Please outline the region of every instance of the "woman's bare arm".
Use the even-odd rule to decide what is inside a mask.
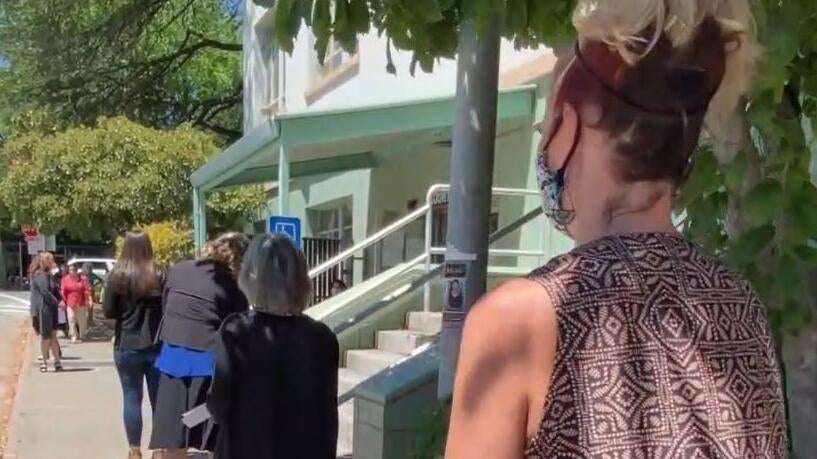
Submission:
[[[557,333],[555,313],[542,287],[531,281],[521,279],[508,282],[484,297],[468,315],[461,345],[454,390],[452,414],[446,452],[446,459],[468,459],[478,457],[497,459],[518,459],[522,457],[529,438],[539,423],[542,405],[552,371]]]

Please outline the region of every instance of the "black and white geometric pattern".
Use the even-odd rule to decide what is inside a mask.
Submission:
[[[608,237],[579,248],[550,262],[529,276],[543,286],[556,308],[559,332],[555,366],[544,409],[544,420],[525,454],[529,457],[555,459],[567,458],[630,459],[674,458],[705,459],[786,458],[786,430],[780,373],[764,308],[747,282],[679,236],[651,233]]]

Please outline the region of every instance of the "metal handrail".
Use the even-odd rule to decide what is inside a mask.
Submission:
[[[438,265],[411,282],[408,287],[404,289],[400,289],[399,293],[394,294],[375,302],[355,317],[341,323],[337,326],[331,330],[337,335],[366,319],[387,305],[413,292],[420,287],[426,287],[433,280],[437,279],[444,269],[444,265]],[[537,207],[504,227],[497,230],[489,236],[489,244],[496,242],[511,233],[517,230],[529,222],[542,215],[543,211],[542,207]],[[351,399],[355,390],[359,385],[359,383],[342,394],[338,398],[338,405],[341,405]]]
[[[441,192],[450,190],[451,186],[447,184],[440,184],[430,187],[426,197],[427,214],[425,224],[425,251],[429,256],[426,260],[426,271],[431,270],[431,261],[432,245],[431,234],[433,226],[433,222],[432,201],[435,194]],[[540,192],[533,190],[496,187],[498,188],[492,188],[492,196],[539,196]],[[431,299],[431,291],[430,286],[426,284],[423,297],[424,311],[429,311]],[[519,255],[522,256],[530,256],[528,255]]]
[[[452,187],[447,184],[437,184],[430,187],[427,193],[425,205],[415,210],[342,252],[309,271],[309,277],[314,278],[327,271],[359,252],[375,244],[384,238],[398,231],[421,217],[426,216],[426,248],[425,252],[429,253],[431,242],[430,238],[432,215],[432,199],[437,193],[448,190]],[[539,194],[533,190],[497,187],[492,189],[492,196],[534,196]],[[426,268],[430,268],[430,260],[426,263]]]
[[[375,244],[387,236],[401,229],[426,214],[428,210],[428,204],[415,210],[358,243],[340,253],[309,271],[309,277],[314,278],[330,269],[356,253],[369,247]]]

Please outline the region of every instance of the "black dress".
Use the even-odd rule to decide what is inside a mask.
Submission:
[[[207,406],[220,427],[215,459],[335,459],[338,427],[337,384],[339,349],[336,337],[328,327],[306,316],[277,316],[255,311],[233,315],[224,322],[216,347],[216,369],[211,393]]]
[[[58,326],[59,289],[57,284],[52,276],[44,272],[40,271],[33,274],[31,282],[30,293],[30,306],[34,329],[40,336],[47,339],[54,336],[54,331]]]
[[[164,314],[158,338],[164,343],[196,351],[213,352],[217,334],[223,320],[231,314],[248,310],[248,301],[238,287],[235,277],[225,265],[209,260],[190,260],[175,265],[169,269],[166,276],[163,291]],[[202,424],[193,428],[188,428],[180,421],[185,412],[205,402],[212,378],[208,375],[175,376],[161,371],[159,378],[159,385],[150,444],[150,449],[180,449],[193,448],[210,451],[214,449],[216,431],[212,422]]]

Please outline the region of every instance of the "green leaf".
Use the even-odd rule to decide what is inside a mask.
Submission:
[[[421,21],[428,24],[442,21],[444,18],[439,0],[411,0],[403,3],[408,9],[412,15]]]
[[[775,277],[775,281],[778,288],[783,297],[790,297],[794,296],[796,298],[800,296],[800,290],[802,286],[802,274],[801,267],[796,258],[790,254],[785,254],[776,261]]]
[[[811,265],[817,265],[817,248],[806,245],[800,245],[792,249],[792,253],[797,259],[803,263]]]
[[[506,36],[512,36],[523,31],[528,26],[528,4],[527,0],[508,0],[507,3],[505,17],[505,24]]]
[[[718,163],[711,149],[709,148],[702,148],[696,153],[696,157],[694,165],[689,177],[682,188],[676,204],[680,208],[684,208],[688,206],[697,199],[700,199],[718,190],[722,186],[722,181],[718,173]]]
[[[365,33],[369,31],[370,27],[370,13],[366,0],[351,0],[349,12],[350,16],[350,22],[357,33]]]
[[[748,193],[743,202],[745,215],[748,222],[754,226],[759,226],[771,222],[781,211],[785,202],[782,185],[776,180],[768,178],[759,183]]]
[[[748,168],[748,160],[745,152],[740,152],[735,157],[732,162],[722,167],[724,180],[724,183],[729,191],[733,192],[737,192],[743,188],[743,186]]]
[[[810,239],[817,239],[817,200],[817,189],[810,182],[806,182],[798,189],[792,191],[788,197],[788,202],[785,211],[785,215],[789,234],[788,238],[793,241],[798,241],[804,243]]]
[[[753,263],[762,250],[766,248],[773,239],[775,234],[775,228],[771,225],[764,225],[747,231],[740,236],[735,240],[731,241],[727,249],[726,256],[727,261],[738,267],[748,265]]]
[[[294,39],[291,33],[292,25],[292,16],[297,14],[297,11],[294,7],[294,0],[278,0],[274,13],[274,29],[277,43],[280,48],[289,53],[291,53],[294,47]]]

